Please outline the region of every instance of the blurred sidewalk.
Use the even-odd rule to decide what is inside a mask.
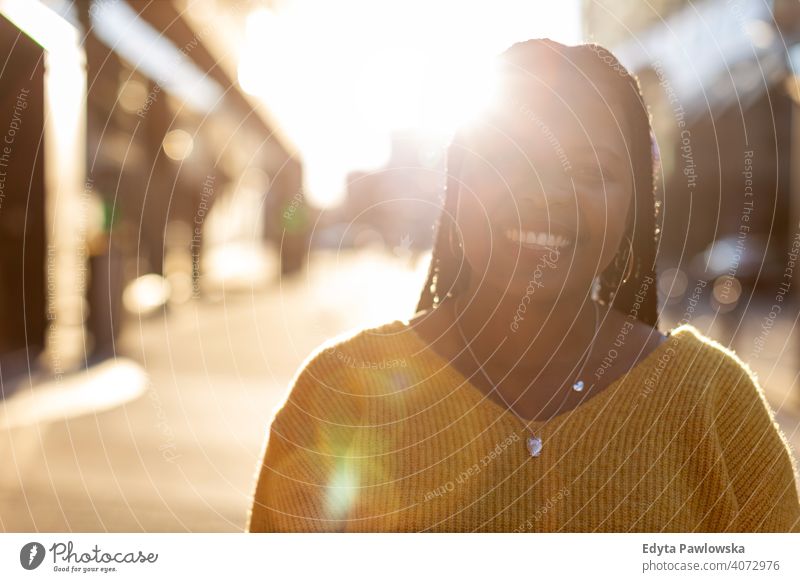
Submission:
[[[314,256],[308,273],[261,290],[240,289],[219,294],[216,299],[194,301],[157,316],[129,322],[117,350],[126,357],[65,379],[37,385],[34,390],[22,388],[0,406],[0,531],[240,531],[245,527],[260,450],[272,411],[285,394],[290,379],[306,356],[325,339],[353,328],[412,314],[425,272],[412,270],[414,258],[365,253]],[[97,392],[97,377],[105,380],[107,393]]]
[[[412,314],[424,275],[424,259],[364,252],[314,255],[309,273],[255,292],[245,288],[171,309],[167,314],[129,323],[118,348],[127,357],[92,370],[86,381],[62,380],[46,400],[57,404],[42,412],[42,400],[18,401],[19,394],[0,404],[0,408],[14,406],[13,422],[0,429],[0,531],[240,531],[244,528],[262,443],[273,408],[282,400],[292,375],[309,352],[327,338],[349,329]],[[788,335],[794,316],[778,319],[765,349],[753,363],[796,455],[800,450],[800,417],[795,379],[798,362],[796,342]],[[740,331],[743,359],[748,355],[747,340],[756,333],[753,328]],[[90,407],[74,406],[79,394],[94,401]],[[27,406],[36,413],[19,421]],[[98,391],[97,377],[103,379],[105,390]],[[696,325],[710,324],[710,320],[697,319]],[[671,323],[665,316],[662,329]]]

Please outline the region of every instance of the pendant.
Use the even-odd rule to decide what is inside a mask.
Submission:
[[[583,391],[584,387],[584,382],[581,380],[579,380],[573,384],[573,389],[578,392],[579,392]]]
[[[541,438],[532,435],[528,437],[526,442],[528,450],[532,457],[536,457],[540,455],[543,446]]]

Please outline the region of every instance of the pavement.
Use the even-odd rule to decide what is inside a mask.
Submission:
[[[172,307],[145,318],[129,318],[118,344],[118,357],[68,377],[21,386],[0,404],[0,531],[223,532],[243,531],[268,420],[285,395],[289,381],[306,356],[325,339],[348,330],[412,314],[425,273],[425,256],[363,252],[314,255],[310,268],[298,277],[214,290],[205,297]],[[796,377],[800,364],[792,326],[794,315],[782,314],[771,329],[765,349],[752,353],[752,339],[759,328],[761,308],[753,304],[747,324],[739,329],[706,316],[695,319],[694,324],[754,359],[752,363],[796,455],[800,450],[800,405]],[[670,328],[669,313],[663,318],[662,329]]]
[[[14,395],[0,402],[0,525],[0,531],[218,532],[244,530],[261,449],[272,412],[283,399],[292,376],[308,354],[323,341],[344,331],[412,314],[424,274],[424,257],[374,254],[330,255],[316,255],[308,271],[293,279],[276,280],[250,288],[243,284],[210,292],[206,298],[191,301],[146,318],[129,318],[117,346],[119,358],[69,376],[6,390]]]

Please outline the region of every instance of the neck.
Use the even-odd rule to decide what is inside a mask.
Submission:
[[[571,295],[562,294],[556,302],[523,302],[521,297],[512,294],[496,295],[485,287],[481,290],[469,289],[456,298],[447,298],[453,316],[471,345],[472,350],[482,362],[491,357],[490,367],[504,370],[543,369],[546,365],[573,364],[584,356],[588,347],[595,338],[596,323],[602,324],[607,309],[597,304],[597,314],[593,300],[584,293]]]

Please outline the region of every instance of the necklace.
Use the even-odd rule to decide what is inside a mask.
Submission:
[[[530,435],[526,440],[526,448],[532,457],[537,457],[541,454],[543,447],[543,441],[541,436],[534,433],[530,428],[530,422],[521,417],[505,400],[497,389],[497,385],[490,378],[474,353],[468,340],[461,326],[459,314],[461,312],[458,305],[458,298],[454,298],[453,305],[456,311],[454,318],[457,329],[465,346],[471,357],[484,377],[491,387],[491,391],[496,391],[507,408],[524,424]],[[595,312],[595,331],[588,354],[581,367],[579,374],[582,374],[585,366],[591,356],[599,328],[599,309],[596,301],[592,300]],[[580,378],[573,383],[572,389],[577,392],[582,392],[586,383]],[[558,409],[555,414],[548,419],[545,424],[555,416],[557,416],[567,399],[569,392],[567,392]]]

